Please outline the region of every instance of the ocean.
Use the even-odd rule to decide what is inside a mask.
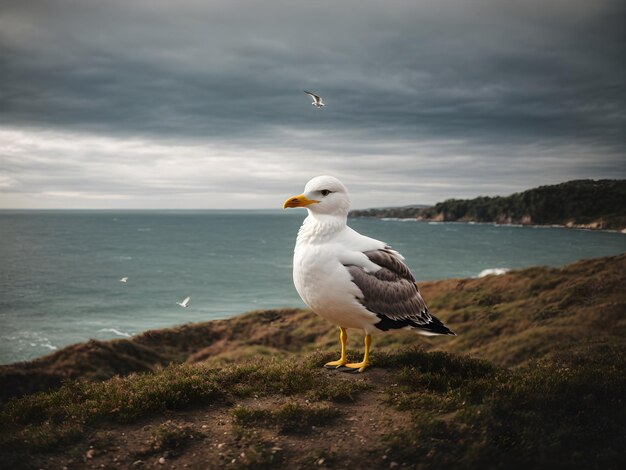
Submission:
[[[304,306],[291,281],[291,258],[297,230],[306,214],[303,210],[253,211],[0,211],[0,363],[4,364],[33,358],[90,338],[101,339],[128,337],[148,329],[229,317],[255,309]],[[383,240],[402,253],[418,281],[457,277],[473,277],[488,269],[514,269],[537,265],[560,266],[579,259],[618,254],[626,251],[626,234],[547,227],[528,227],[367,219],[350,219],[349,224],[361,233]],[[187,295],[191,296],[190,307],[182,308],[177,305]],[[128,277],[126,284],[118,281],[123,277]]]

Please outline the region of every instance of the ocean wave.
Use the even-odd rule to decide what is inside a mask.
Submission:
[[[110,332],[122,337],[131,337],[132,335],[128,333],[118,330],[114,328],[103,328],[97,331],[102,332]]]
[[[52,350],[57,350],[58,348],[48,342],[46,343],[29,343],[31,347],[43,347]]]
[[[531,228],[536,229],[563,229],[568,228],[562,225],[552,224],[548,225],[530,225]]]
[[[510,270],[507,268],[489,268],[483,270],[479,273],[477,277],[480,278],[491,275],[501,275],[506,273]]]
[[[51,350],[56,350],[59,348],[57,346],[53,345],[49,338],[48,338],[43,334],[37,331],[20,331],[16,335],[3,337],[3,339],[7,339],[11,341],[15,341],[17,344],[17,348],[21,349],[25,346],[29,346],[35,348],[45,348]],[[19,345],[23,345],[20,347]]]
[[[406,222],[414,222],[417,220],[414,218],[407,218],[389,217],[379,219],[382,221],[387,221]]]

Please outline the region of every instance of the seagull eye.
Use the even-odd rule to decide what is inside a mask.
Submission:
[[[330,190],[324,189],[326,190],[321,190],[320,192],[322,196],[326,196],[330,194],[331,192]]]

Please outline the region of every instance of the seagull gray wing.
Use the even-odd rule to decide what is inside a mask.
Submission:
[[[385,331],[390,329],[407,328],[419,329],[424,334],[454,334],[439,320],[430,313],[427,306],[420,293],[414,277],[408,267],[392,249],[380,249],[363,252],[369,260],[381,268],[371,273],[361,266],[353,265],[345,265],[351,276],[354,283],[362,291],[362,297],[357,299],[367,310],[377,315],[381,320],[374,326]]]
[[[311,92],[304,90],[305,93],[308,94],[313,97],[316,102],[319,103],[321,101],[321,97]]]

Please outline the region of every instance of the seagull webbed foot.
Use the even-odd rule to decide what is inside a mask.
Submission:
[[[345,363],[341,369],[343,372],[356,373],[362,373],[369,366],[368,362],[362,361],[364,362],[354,363]]]
[[[343,357],[338,360],[329,362],[324,365],[324,367],[329,368],[339,368],[347,364],[347,358]]]
[[[365,371],[369,364],[369,352],[371,344],[371,334],[366,334],[364,339],[365,347],[364,356],[362,361],[358,363],[346,363],[341,370],[345,372],[357,372],[361,373]]]

